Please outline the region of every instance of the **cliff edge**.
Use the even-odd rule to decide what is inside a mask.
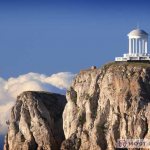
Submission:
[[[76,77],[66,95],[67,99],[67,104],[64,96],[57,94],[34,92],[24,92],[18,97],[15,105],[12,110],[8,133],[6,137],[4,150],[59,150],[57,149],[65,150],[115,150],[117,141],[119,139],[150,139],[150,64],[146,63],[122,62],[115,62],[106,65],[101,68],[97,69],[93,67],[87,70],[82,70]],[[62,112],[63,114],[63,126],[62,123]]]
[[[106,150],[114,150],[118,139],[150,139],[150,64],[146,63],[122,62],[115,62],[106,65],[99,69],[91,68],[93,69],[85,70],[81,71],[76,77],[70,88],[67,93],[67,103],[64,110],[63,115],[63,126],[66,139],[62,144],[61,149],[64,150]]]
[[[65,103],[66,105],[66,100],[65,96],[53,93],[39,92],[28,91],[23,93],[19,96],[18,97],[15,105],[12,109],[11,113],[11,117],[9,121],[9,126],[8,133],[5,140],[4,150],[59,150],[61,144],[64,139],[64,135],[62,121],[62,113],[64,109]]]

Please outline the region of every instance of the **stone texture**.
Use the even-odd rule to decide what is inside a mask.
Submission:
[[[9,122],[9,126],[8,133],[5,140],[4,150],[59,150],[61,144],[64,139],[64,134],[62,126],[62,113],[64,109],[65,103],[66,105],[66,100],[65,96],[57,94],[52,93],[40,92],[35,92],[30,91],[22,93],[20,96],[18,96],[15,106],[12,108],[10,121]]]
[[[61,148],[61,150],[76,150],[80,148],[81,143],[81,139],[77,137],[76,133],[74,133],[69,137],[70,138],[66,140],[62,143]]]
[[[61,149],[64,150],[113,150],[117,147],[116,146],[117,139],[150,139],[150,64],[146,63],[139,63],[129,62],[121,63],[111,63],[106,65],[100,69],[94,69],[84,70],[79,73],[76,77],[70,88],[67,93],[67,103],[64,110],[63,115],[63,126],[66,139],[62,144]]]
[[[7,150],[81,150],[115,150],[117,139],[150,139],[150,64],[146,63],[141,63],[127,62],[123,63],[117,62],[119,63],[111,63],[106,65],[99,69],[95,67],[87,70],[82,70],[76,77],[67,93],[67,105],[65,96],[43,92],[25,92],[18,96],[15,106],[12,108],[11,117],[9,121],[9,128],[7,136],[6,134],[4,149]],[[63,129],[62,126],[62,111],[63,113]],[[64,141],[64,133],[66,139]]]

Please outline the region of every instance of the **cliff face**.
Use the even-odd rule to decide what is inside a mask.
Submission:
[[[67,93],[67,104],[64,96],[58,94],[54,94],[37,92],[25,92],[19,96],[14,107],[12,108],[10,123],[8,133],[6,137],[4,149],[9,150],[59,150],[57,149],[66,150],[115,150],[117,139],[150,139],[150,64],[144,63],[126,63],[114,63],[106,65],[100,69],[92,68],[92,69],[81,71],[76,77]],[[62,111],[63,113],[63,130],[62,127]],[[66,139],[64,141],[64,133]]]
[[[71,87],[67,93],[67,103],[64,110],[63,115],[63,126],[66,139],[62,144],[61,149],[64,150],[74,150],[78,149],[83,150],[107,150],[105,149],[111,150],[115,149],[116,145],[117,139],[150,139],[150,73],[150,64],[142,63],[129,63],[115,63],[109,64],[100,69],[92,69],[81,71],[74,81]]]
[[[65,96],[62,95],[43,92],[32,92],[28,91],[30,92],[25,92],[18,96],[15,106],[12,109],[11,114],[11,118],[9,122],[9,127],[7,136],[6,136],[4,148],[6,150],[52,150],[58,150],[61,144],[61,143],[64,139],[64,134],[62,126],[62,113],[64,109],[66,102]]]

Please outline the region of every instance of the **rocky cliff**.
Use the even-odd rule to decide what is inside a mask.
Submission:
[[[99,69],[93,67],[90,69],[81,71],[76,77],[67,93],[67,103],[65,107],[65,97],[60,95],[55,94],[32,92],[25,92],[19,96],[15,105],[12,110],[9,128],[5,143],[5,150],[49,150],[61,149],[62,150],[112,150],[116,149],[116,143],[118,139],[150,139],[150,64],[146,63],[141,63],[127,62],[121,63],[111,63],[106,65]],[[62,111],[63,113],[63,130],[62,127]],[[63,141],[64,137],[63,132],[64,132],[66,140]]]
[[[43,92],[32,92],[28,91],[23,93],[19,96],[18,97],[15,105],[12,109],[11,113],[11,117],[9,121],[9,127],[7,136],[6,136],[4,148],[6,150],[56,150],[60,149],[61,142],[64,140],[64,135],[62,123],[62,113],[64,109],[66,102],[65,96],[62,95]]]
[[[63,115],[63,126],[66,139],[62,144],[61,150],[107,150],[114,150],[116,146],[117,139],[150,139],[150,64],[144,63],[124,62],[126,63],[111,63],[106,65],[100,69],[93,68],[88,70],[84,70],[79,73],[75,79],[71,87],[67,93],[67,103],[64,110]]]

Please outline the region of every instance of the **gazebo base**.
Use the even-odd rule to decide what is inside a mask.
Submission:
[[[131,55],[127,54],[124,54],[123,57],[117,57],[116,56],[115,61],[135,61],[140,62],[138,61],[147,62],[145,61],[149,62],[150,60],[150,56],[148,55],[139,55],[135,54]]]

